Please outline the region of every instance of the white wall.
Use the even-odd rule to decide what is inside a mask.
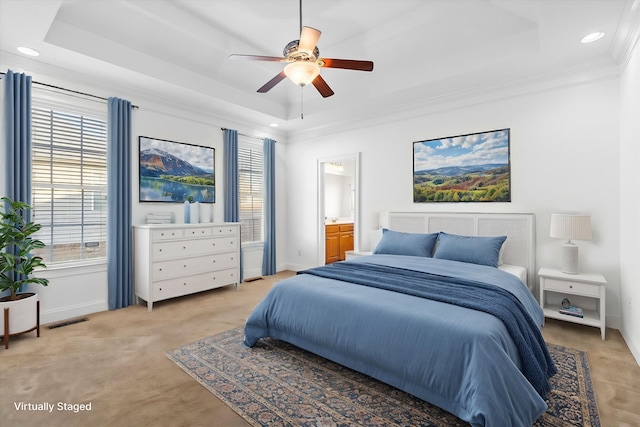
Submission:
[[[361,250],[370,249],[369,231],[378,227],[379,212],[393,210],[407,211],[498,212],[533,212],[537,217],[537,266],[559,266],[562,242],[549,237],[550,213],[565,211],[589,212],[592,216],[593,241],[579,242],[582,271],[600,272],[607,278],[607,323],[614,328],[620,326],[620,279],[619,180],[620,152],[618,79],[612,78],[591,83],[575,85],[458,108],[439,113],[412,111],[412,118],[382,123],[351,131],[301,141],[291,140],[287,154],[288,176],[297,177],[288,182],[287,193],[298,201],[289,207],[290,228],[287,252],[290,268],[297,269],[317,264],[317,232],[319,224],[315,191],[317,187],[316,159],[361,151]],[[512,203],[414,204],[412,200],[412,141],[492,130],[511,128]]]
[[[640,258],[640,108],[640,44],[636,43],[629,62],[623,70],[620,81],[621,105],[621,139],[620,162],[620,180],[621,202],[620,216],[621,240],[620,244],[621,294],[621,309],[622,313],[621,332],[636,359],[640,365],[640,270],[637,265]]]

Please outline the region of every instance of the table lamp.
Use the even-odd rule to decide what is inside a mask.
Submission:
[[[563,246],[562,261],[562,272],[569,274],[579,274],[578,251],[578,246],[571,240],[591,240],[592,235],[589,215],[569,214],[551,214],[550,238],[563,238],[568,240]]]

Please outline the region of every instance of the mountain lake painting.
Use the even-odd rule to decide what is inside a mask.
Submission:
[[[193,202],[210,203],[215,203],[215,176],[214,172],[215,158],[215,148],[206,147],[139,136],[139,174],[140,182],[139,201],[144,202],[170,202],[183,203],[186,199]]]
[[[510,128],[493,131],[414,142],[413,147],[413,195],[415,203],[430,202],[511,202],[510,181],[510,155],[509,148]]]

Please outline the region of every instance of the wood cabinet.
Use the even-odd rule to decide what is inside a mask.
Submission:
[[[325,264],[345,260],[345,252],[354,249],[354,223],[347,223],[345,224],[329,224],[325,226]]]
[[[238,223],[206,224],[178,224],[134,226],[134,282],[137,298],[146,301],[150,312],[154,302],[233,284],[239,286],[240,256],[240,229]]]

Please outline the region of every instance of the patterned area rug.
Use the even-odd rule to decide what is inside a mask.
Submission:
[[[376,380],[281,341],[273,339],[263,339],[252,349],[242,347],[243,328],[237,328],[195,342],[168,352],[167,356],[192,377],[244,418],[250,424],[256,426],[395,426],[449,427],[469,425],[448,412]],[[559,373],[552,378],[552,389],[548,401],[549,410],[533,425],[538,427],[565,426],[600,427],[600,422],[585,352],[549,344],[551,354]]]

